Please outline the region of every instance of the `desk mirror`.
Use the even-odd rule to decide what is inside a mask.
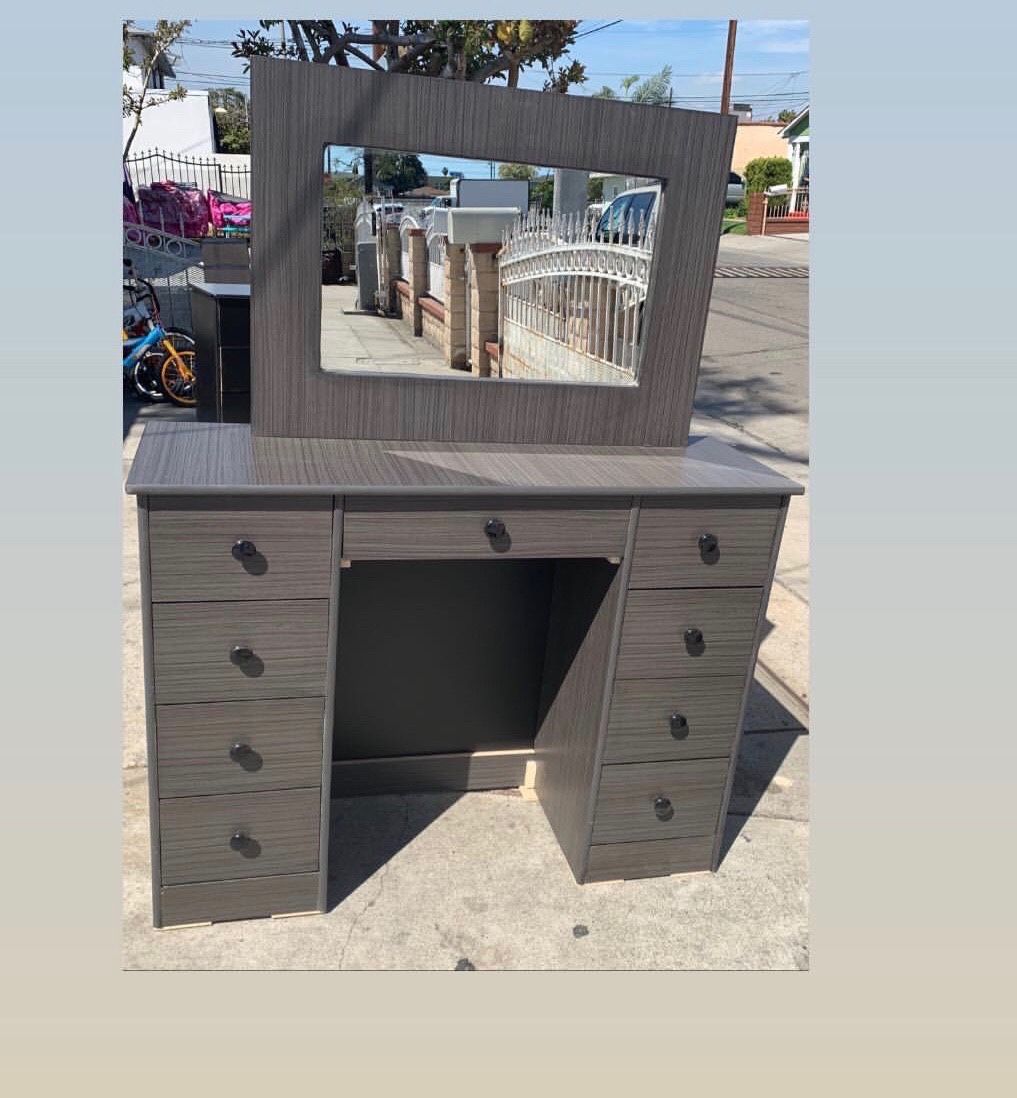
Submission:
[[[252,430],[256,435],[462,442],[681,446],[687,439],[735,130],[734,117],[431,78],[254,57],[252,61],[254,233],[252,239]]]
[[[411,151],[360,149],[330,145],[325,148],[322,215],[321,370],[336,372],[625,386],[637,385],[657,223],[663,199],[661,179],[602,171],[561,170],[503,160],[478,161]]]

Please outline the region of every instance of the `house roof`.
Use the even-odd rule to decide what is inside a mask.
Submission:
[[[778,133],[778,137],[790,137],[792,132],[804,118],[807,120],[809,111],[809,104],[806,104],[803,110],[797,115]]]
[[[131,28],[128,32],[128,38],[133,40],[132,45],[136,44],[138,48],[131,51],[136,63],[140,63],[139,51],[144,54],[145,44],[141,40],[155,38],[153,32],[143,29]],[[163,76],[176,78],[176,74],[166,54],[164,52],[157,60],[153,71],[161,73]]]
[[[444,197],[449,195],[449,191],[426,185],[409,190],[403,193],[403,197]]]

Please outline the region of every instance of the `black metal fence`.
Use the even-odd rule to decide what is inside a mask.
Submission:
[[[236,165],[225,163],[210,157],[190,157],[158,150],[152,150],[127,159],[127,166],[131,180],[135,188],[166,180],[193,184],[203,191],[214,190],[239,198],[249,199],[251,171],[250,165]]]

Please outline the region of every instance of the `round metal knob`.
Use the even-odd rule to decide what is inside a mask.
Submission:
[[[495,518],[490,518],[485,522],[484,531],[487,536],[493,540],[504,536],[506,532],[506,526],[502,520]]]
[[[231,849],[239,851],[246,847],[250,841],[250,837],[245,833],[241,831],[237,831],[230,837],[229,844]]]
[[[253,649],[240,645],[231,647],[230,656],[231,660],[236,664],[240,664],[248,662],[254,657]]]
[[[236,560],[240,561],[254,557],[257,553],[257,549],[254,543],[248,540],[238,540],[233,545],[231,551],[232,555]]]
[[[237,742],[232,745],[229,750],[230,757],[235,761],[251,753],[251,748],[247,743]]]
[[[675,813],[670,799],[664,796],[657,796],[654,801],[654,811],[657,818],[662,821],[667,821],[671,819]]]
[[[670,715],[669,720],[670,731],[673,738],[678,739],[685,739],[688,735],[688,723],[687,719],[683,714],[675,712]]]
[[[703,642],[703,634],[700,629],[693,627],[685,630],[684,634],[684,638],[687,644],[691,646],[700,646]]]
[[[719,544],[717,536],[711,533],[704,533],[699,536],[698,543],[700,550],[704,555],[716,553]]]

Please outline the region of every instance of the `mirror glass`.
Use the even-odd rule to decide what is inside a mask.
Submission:
[[[434,154],[328,146],[324,149],[321,263],[321,367],[324,371],[472,379],[489,383],[512,380],[633,386],[638,383],[645,305],[662,194],[659,180],[595,171],[556,170],[539,165],[463,160]]]

